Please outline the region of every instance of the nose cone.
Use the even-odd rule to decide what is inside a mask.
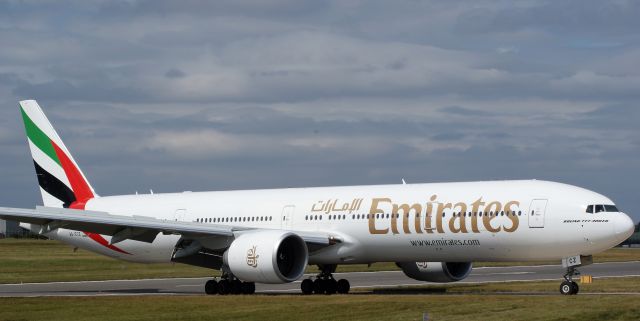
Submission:
[[[616,215],[614,223],[614,230],[617,236],[620,236],[621,239],[625,240],[633,234],[635,226],[633,222],[630,217],[625,214],[621,213],[618,215]]]

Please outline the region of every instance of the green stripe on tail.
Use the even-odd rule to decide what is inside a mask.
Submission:
[[[20,108],[22,116],[24,122],[27,135],[30,141],[35,145],[43,152],[47,155],[57,163],[61,165],[61,163],[57,156],[54,148],[49,137],[41,130],[37,127],[35,123],[31,120],[22,108]]]

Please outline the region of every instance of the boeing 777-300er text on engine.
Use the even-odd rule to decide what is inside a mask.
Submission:
[[[33,209],[0,208],[0,218],[17,221],[32,232],[110,257],[133,262],[156,263],[175,262],[221,270],[221,278],[208,280],[204,286],[206,294],[249,294],[255,292],[255,283],[279,283],[292,282],[302,277],[307,265],[317,265],[322,272],[301,282],[302,293],[348,293],[350,288],[348,280],[335,280],[332,275],[339,264],[357,264],[379,262],[395,262],[409,278],[431,282],[456,282],[468,276],[474,261],[562,260],[567,270],[559,290],[564,294],[576,294],[579,286],[571,278],[578,274],[575,268],[592,263],[592,255],[615,246],[629,237],[635,229],[632,220],[618,209],[609,198],[585,189],[565,184],[534,180],[305,188],[232,191],[168,193],[146,195],[98,196],[37,103],[31,99],[19,102],[44,206]]]

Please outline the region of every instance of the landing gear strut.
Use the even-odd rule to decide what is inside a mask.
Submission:
[[[345,279],[335,280],[332,274],[335,272],[337,265],[318,265],[321,272],[316,276],[315,281],[309,278],[302,281],[301,286],[302,293],[306,295],[314,293],[315,294],[326,294],[328,295],[337,293],[346,294],[350,291],[350,283]]]
[[[566,273],[562,277],[566,280],[561,283],[560,288],[560,293],[564,295],[576,295],[579,291],[579,287],[577,283],[573,281],[573,277],[581,274],[575,267],[568,267]]]
[[[218,282],[216,279],[208,280],[205,284],[205,293],[208,295],[213,295],[218,294],[222,295],[233,294],[255,294],[255,282],[243,282],[236,278],[230,273],[223,272],[223,274]]]

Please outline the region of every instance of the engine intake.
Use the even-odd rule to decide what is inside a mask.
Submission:
[[[268,231],[247,231],[237,236],[223,256],[224,263],[228,266],[234,276],[244,281],[264,283],[285,283],[294,281],[302,276],[307,265],[308,259],[308,252],[306,244],[300,236],[291,232],[274,230]]]
[[[403,270],[404,274],[413,279],[423,281],[443,283],[459,281],[466,278],[470,273],[472,269],[472,262],[401,262],[396,264]]]

